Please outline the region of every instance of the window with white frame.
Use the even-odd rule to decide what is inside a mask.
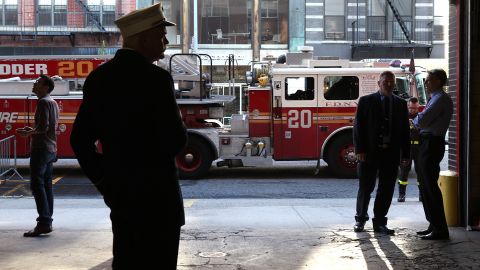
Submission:
[[[38,26],[67,26],[67,0],[38,0]]]
[[[445,35],[444,31],[445,27],[448,23],[448,1],[446,0],[434,0],[434,11],[433,32],[433,39],[436,40],[443,40],[445,39]]]
[[[345,40],[345,0],[325,0],[325,6],[324,27],[325,39],[332,40]]]
[[[387,5],[385,0],[369,0],[367,10],[368,10],[367,25],[367,39],[374,40],[384,40],[386,37],[386,11]]]
[[[103,0],[102,11],[102,24],[106,26],[114,26],[115,16],[116,5],[115,0]]]
[[[262,42],[266,43],[273,42],[278,42],[279,32],[280,29],[279,14],[278,0],[265,0],[261,2],[261,38]]]
[[[368,15],[373,16],[386,16],[386,1],[384,0],[368,0]]]
[[[204,4],[202,10],[202,17],[223,17],[228,16],[228,8],[229,10],[228,0],[207,0],[203,1]]]
[[[199,1],[198,6],[200,11],[201,17],[199,21],[199,43],[208,44],[208,43],[217,44],[224,44],[233,43],[235,40],[235,36],[230,36],[230,21],[236,17],[231,18],[229,10],[230,8],[230,4],[228,0],[205,0],[203,1]],[[238,0],[236,4],[241,3]]]
[[[277,18],[278,16],[278,0],[267,0],[265,1],[261,1],[261,17],[264,18]]]
[[[87,25],[95,25],[96,21],[103,26],[114,26],[115,16],[115,0],[87,0],[87,6],[90,12],[90,16],[86,16],[87,21]]]
[[[4,25],[18,25],[18,1],[16,0],[0,0],[1,6],[0,4],[1,14],[1,24]]]

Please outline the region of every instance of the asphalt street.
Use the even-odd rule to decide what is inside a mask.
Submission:
[[[297,161],[295,162],[277,162],[274,167],[247,168],[219,168],[212,166],[210,172],[204,179],[196,180],[180,180],[184,198],[188,199],[201,198],[205,199],[220,198],[295,198],[314,199],[337,198],[356,198],[358,179],[339,179],[330,174],[325,164],[323,164],[318,175],[314,175],[316,161]],[[54,167],[54,193],[57,198],[99,198],[100,196],[96,189],[84,175],[75,160],[60,160]],[[29,185],[29,179],[28,160],[19,160],[19,171],[23,178],[14,177],[0,185],[0,196],[11,197],[31,196]],[[418,191],[415,173],[411,171],[410,178],[410,184],[407,188],[407,197],[418,198]],[[131,185],[135,183],[134,178]]]

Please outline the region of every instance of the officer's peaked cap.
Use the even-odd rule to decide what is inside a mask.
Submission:
[[[163,8],[160,3],[158,3],[151,6],[141,9],[132,12],[116,20],[115,23],[118,27],[123,37],[128,37],[153,28],[160,26],[175,26],[176,24],[172,22],[166,20],[163,12]]]

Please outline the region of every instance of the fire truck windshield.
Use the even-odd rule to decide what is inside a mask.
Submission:
[[[395,94],[403,98],[408,98],[410,97],[409,92],[410,94],[409,87],[409,81],[407,77],[403,77],[397,76],[396,79],[396,83],[394,91]]]
[[[418,93],[418,97],[420,105],[426,105],[427,101],[425,87],[424,82],[426,77],[426,73],[419,73],[415,75],[415,78],[416,86]]]
[[[404,76],[396,76],[396,84],[394,92],[397,95],[407,100],[410,96],[417,96],[419,100],[420,105],[426,105],[426,98],[424,82],[425,77],[425,73],[417,73],[414,78],[410,75]],[[413,86],[413,82],[415,82],[415,86]]]

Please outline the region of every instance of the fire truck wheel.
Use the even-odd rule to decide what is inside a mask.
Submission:
[[[179,175],[181,179],[196,179],[201,177],[208,172],[211,166],[213,159],[213,154],[207,142],[200,138],[195,136],[189,136],[187,145],[184,150],[177,155],[176,160],[177,165],[179,170]]]
[[[328,166],[330,171],[336,176],[342,178],[354,178],[357,174],[356,170],[357,166],[357,162],[355,153],[354,148],[352,134],[350,133],[344,133],[334,138],[334,140],[329,147],[328,152]]]

